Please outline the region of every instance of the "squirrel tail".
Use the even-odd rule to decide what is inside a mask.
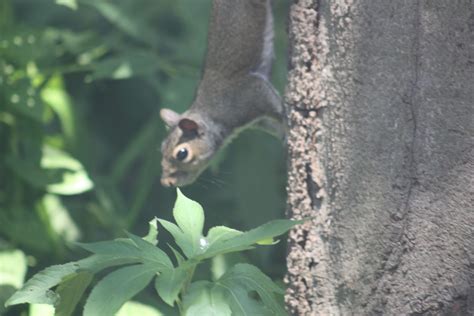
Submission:
[[[208,42],[205,65],[205,71],[204,75],[230,77],[246,74],[250,72],[258,72],[266,77],[270,74],[273,55],[273,19],[271,9],[271,0],[213,0],[209,29]]]

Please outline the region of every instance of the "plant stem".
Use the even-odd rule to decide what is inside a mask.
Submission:
[[[180,296],[177,300],[177,303],[180,315],[184,314],[183,313],[183,308],[181,300],[180,297],[181,298],[183,298],[187,291],[192,281],[195,272],[196,266],[197,268],[198,263],[195,263],[190,266],[188,270],[188,275],[185,283],[180,292]]]

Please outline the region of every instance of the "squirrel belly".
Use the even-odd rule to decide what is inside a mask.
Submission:
[[[270,0],[213,0],[208,36],[207,50],[202,77],[198,86],[195,99],[189,109],[181,115],[169,109],[162,109],[160,113],[163,120],[170,130],[162,145],[162,172],[161,183],[165,186],[183,186],[192,183],[205,169],[218,150],[228,143],[244,128],[255,125],[283,139],[286,134],[285,114],[282,100],[268,79],[270,74],[273,57],[273,20]]]

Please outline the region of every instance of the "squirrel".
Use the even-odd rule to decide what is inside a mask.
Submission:
[[[208,32],[207,51],[200,81],[192,104],[189,109],[182,114],[166,108],[160,109],[160,116],[169,129],[169,133],[162,143],[162,174],[161,181],[162,185],[176,187],[191,184],[205,169],[216,152],[227,144],[244,128],[255,125],[283,139],[286,134],[286,127],[283,102],[269,80],[273,59],[273,17],[271,7],[271,0],[213,0]]]

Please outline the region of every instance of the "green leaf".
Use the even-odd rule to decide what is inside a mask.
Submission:
[[[165,315],[153,307],[148,305],[133,301],[127,301],[122,307],[116,315],[117,316],[129,316],[133,315],[148,316],[163,316]]]
[[[202,236],[202,232],[204,224],[204,212],[202,206],[198,203],[186,197],[178,188],[177,191],[177,199],[173,211],[173,215],[176,222],[183,232],[187,235],[191,236],[193,240],[198,240]]]
[[[29,310],[29,316],[50,316],[54,315],[55,311],[54,307],[50,305],[42,304],[31,304]]]
[[[73,10],[76,10],[78,6],[76,0],[56,0],[56,4],[65,6]]]
[[[224,294],[235,315],[255,315],[263,313],[265,315],[287,315],[283,305],[283,297],[284,291],[276,285],[273,281],[254,266],[247,264],[237,264],[220,278],[213,289]],[[259,296],[252,295],[256,293]]]
[[[81,163],[66,153],[58,149],[45,145],[42,149],[41,165],[36,165],[33,161],[25,159],[23,160],[11,155],[7,156],[6,161],[8,166],[19,176],[27,181],[34,186],[44,189],[51,193],[66,195],[80,194],[89,190],[94,186]]]
[[[111,255],[94,255],[76,262],[72,262],[65,264],[52,266],[45,269],[36,274],[24,284],[24,286],[10,297],[4,305],[7,306],[25,303],[36,304],[43,304],[56,305],[60,299],[59,294],[50,289],[63,282],[66,282],[78,272],[87,272],[96,273],[103,269],[119,265],[137,263],[141,261],[136,258],[124,258],[113,254]]]
[[[159,219],[160,224],[172,235],[175,240],[176,244],[180,247],[184,254],[188,257],[192,256],[194,247],[193,247],[192,243],[177,225],[175,225],[175,224],[165,220]]]
[[[138,247],[141,253],[141,257],[144,261],[142,262],[151,264],[156,267],[158,273],[161,269],[165,269],[172,268],[173,264],[165,252],[139,237],[132,234],[128,233],[128,235],[131,239]]]
[[[109,274],[105,277],[95,286],[87,300],[84,310],[84,316],[113,316],[121,307],[125,302],[129,300],[146,287],[146,286],[156,274],[155,267],[140,264],[121,268]]]
[[[283,307],[283,297],[284,291],[273,283],[272,280],[265,275],[257,268],[248,264],[237,264],[223,275],[219,280],[214,283],[203,281],[196,282],[192,284],[183,299],[183,305],[184,315],[192,316],[205,315],[234,315],[238,316],[243,315],[266,315],[270,316],[277,315],[288,315]]]
[[[68,210],[66,209],[58,195],[46,194],[43,198],[42,202],[51,226],[55,233],[62,237],[65,241],[69,242],[73,242],[77,241],[80,235],[80,231],[69,214]]]
[[[0,252],[0,286],[10,285],[16,288],[20,288],[23,284],[27,268],[27,264],[26,257],[22,251],[18,250],[12,250],[10,251],[4,251]]]
[[[18,250],[7,250],[5,251],[0,251],[0,315],[3,315],[4,309],[4,304],[8,298],[12,296],[16,289],[20,288],[23,284],[25,275],[27,270],[27,262],[26,257],[22,251]]]
[[[41,92],[41,97],[44,103],[51,107],[58,116],[65,137],[70,144],[74,144],[76,136],[76,130],[73,107],[72,106],[72,102],[65,88],[62,76],[56,74],[50,79],[49,79],[46,85]],[[70,0],[62,0],[65,2]]]
[[[185,259],[181,254],[180,252],[170,245],[168,243],[168,246],[172,251],[176,259],[178,265],[181,265],[185,260]]]
[[[209,244],[209,247],[218,242],[222,242],[243,234],[243,232],[224,226],[217,226],[210,229],[206,238]]]
[[[137,245],[131,240],[127,238],[120,238],[110,241],[104,241],[89,243],[77,243],[77,245],[86,250],[92,253],[103,255],[108,255],[120,257],[132,257],[138,259],[140,258],[140,251]]]
[[[198,203],[188,198],[177,188],[177,199],[173,211],[174,218],[177,224],[186,237],[188,243],[190,243],[191,247],[190,253],[185,253],[188,258],[203,251],[201,242],[202,240],[202,234],[204,223],[204,212],[202,206]]]
[[[156,217],[149,222],[149,229],[148,233],[143,239],[147,241],[151,244],[155,246],[156,246],[158,242],[157,238],[158,234],[157,224],[158,220]]]
[[[229,236],[215,240],[209,247],[206,252],[198,257],[200,259],[209,258],[219,254],[224,254],[226,253],[240,251],[252,248],[256,244],[282,234],[286,232],[294,226],[302,222],[303,221],[281,220],[274,220],[242,234],[235,233],[235,237]],[[217,236],[221,235],[226,236],[224,233],[219,234],[215,233],[212,235]]]
[[[78,267],[77,271],[88,271],[92,273],[96,273],[106,268],[122,265],[140,263],[141,261],[140,259],[132,256],[126,257],[119,256],[111,254],[109,255],[99,255],[95,254],[91,256],[81,260],[77,261]]]
[[[77,305],[93,278],[93,274],[89,272],[80,272],[66,277],[64,281],[60,283],[56,291],[60,298],[59,302],[56,307],[55,316],[68,316],[72,315]]]
[[[212,279],[215,280],[219,279],[223,275],[230,269],[238,263],[244,263],[249,262],[249,258],[242,252],[236,252],[228,254],[222,255],[218,255],[212,258],[211,259],[211,271]]]
[[[25,283],[25,285],[6,301],[5,306],[9,306],[24,303],[31,303],[55,305],[59,301],[59,296],[50,289],[58,284],[67,276],[74,273],[78,267],[78,263],[74,262],[65,264],[52,266],[45,269],[35,275]]]
[[[155,281],[155,289],[166,304],[173,306],[178,297],[179,293],[184,285],[187,279],[188,273],[186,267],[179,267],[171,269],[162,271]]]
[[[93,186],[93,184],[82,165],[76,160],[64,152],[49,146],[45,146],[43,149],[43,154],[41,162],[41,167],[45,169],[63,169],[67,170],[63,172],[61,181],[56,183],[52,183],[47,186],[47,190],[52,193],[67,195],[79,194],[90,190]]]
[[[113,256],[117,258],[125,259],[138,262],[153,264],[157,270],[170,268],[172,267],[172,263],[168,256],[163,251],[137,236],[129,234],[129,238],[122,238],[111,241],[106,241],[84,244],[78,243],[79,246],[86,250],[99,255]]]
[[[229,305],[225,300],[222,294],[216,291],[212,291],[214,284],[207,281],[199,281],[192,284],[183,299],[183,308],[185,316],[200,316],[204,315],[209,316],[228,316],[233,315]]]

